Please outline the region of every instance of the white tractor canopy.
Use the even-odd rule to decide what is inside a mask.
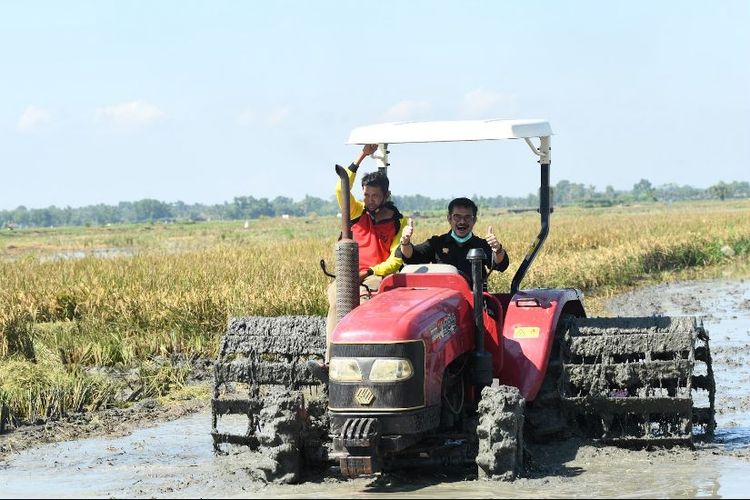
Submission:
[[[386,123],[364,126],[353,129],[349,135],[348,144],[391,144],[466,141],[496,140],[503,139],[523,139],[549,137],[553,134],[548,121],[537,119],[509,120],[501,119],[481,120],[436,121],[424,122],[398,122]]]
[[[539,234],[515,274],[511,286],[511,295],[519,290],[520,284],[531,264],[534,260],[547,236],[549,229],[549,218],[551,211],[551,193],[549,181],[549,173],[551,160],[550,147],[552,131],[548,121],[539,119],[506,120],[502,119],[482,120],[436,121],[426,122],[393,122],[364,126],[352,129],[347,144],[378,144],[378,149],[372,156],[378,164],[378,170],[387,173],[389,152],[387,147],[394,144],[493,140],[508,139],[523,139],[538,158],[540,168],[540,188],[539,192],[541,227]],[[535,138],[539,138],[539,147],[531,141]]]

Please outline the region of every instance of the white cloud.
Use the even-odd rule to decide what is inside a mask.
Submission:
[[[243,126],[248,126],[253,124],[257,119],[256,112],[253,110],[248,108],[241,112],[238,116],[236,121],[238,125]]]
[[[28,106],[19,119],[17,126],[18,130],[28,132],[42,128],[52,123],[52,114],[46,109],[34,106]]]
[[[471,118],[485,118],[511,116],[515,114],[517,110],[517,99],[515,95],[498,93],[479,88],[466,93],[463,98],[461,109],[461,113],[465,116]]]
[[[383,118],[387,121],[407,121],[417,119],[426,114],[431,108],[430,102],[426,101],[405,100],[396,104],[386,111]]]
[[[278,107],[272,110],[268,115],[267,119],[267,123],[272,126],[276,126],[279,125],[287,120],[291,114],[291,108],[288,106],[284,106],[282,107]]]
[[[140,100],[136,100],[97,109],[96,120],[101,122],[105,122],[125,126],[133,126],[146,125],[165,118],[167,114],[154,105]]]

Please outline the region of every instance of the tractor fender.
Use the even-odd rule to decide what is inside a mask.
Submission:
[[[505,319],[502,331],[503,343],[503,363],[498,377],[502,384],[518,387],[525,400],[533,401],[541,386],[545,375],[558,322],[563,312],[583,317],[582,294],[578,289],[567,288],[565,289],[533,289],[520,291],[510,297],[506,309]]]

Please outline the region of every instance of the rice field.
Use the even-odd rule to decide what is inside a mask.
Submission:
[[[26,229],[0,232],[0,408],[5,407],[7,424],[32,422],[149,397],[162,397],[184,386],[188,371],[186,360],[213,357],[228,317],[242,315],[326,314],[325,290],[329,280],[318,267],[322,258],[333,268],[333,252],[340,222],[334,217],[222,222],[158,224],[80,228]],[[667,281],[686,271],[702,277],[723,269],[746,269],[750,247],[750,200],[662,204],[594,209],[556,208],[551,220],[550,235],[521,287],[576,287],[584,290],[596,309],[596,298],[645,281]],[[515,270],[539,231],[539,216],[534,212],[515,213],[481,210],[475,232],[483,236],[489,224],[510,255],[511,265],[507,273],[492,273],[490,290],[508,290]],[[448,230],[444,214],[415,217],[415,242]]]

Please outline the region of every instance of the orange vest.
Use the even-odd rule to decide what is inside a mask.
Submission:
[[[358,242],[359,252],[359,270],[362,271],[381,263],[388,259],[393,241],[399,231],[401,215],[394,207],[390,207],[394,212],[394,217],[386,220],[375,223],[369,213],[365,211],[360,217],[353,219],[351,228],[353,239]]]

